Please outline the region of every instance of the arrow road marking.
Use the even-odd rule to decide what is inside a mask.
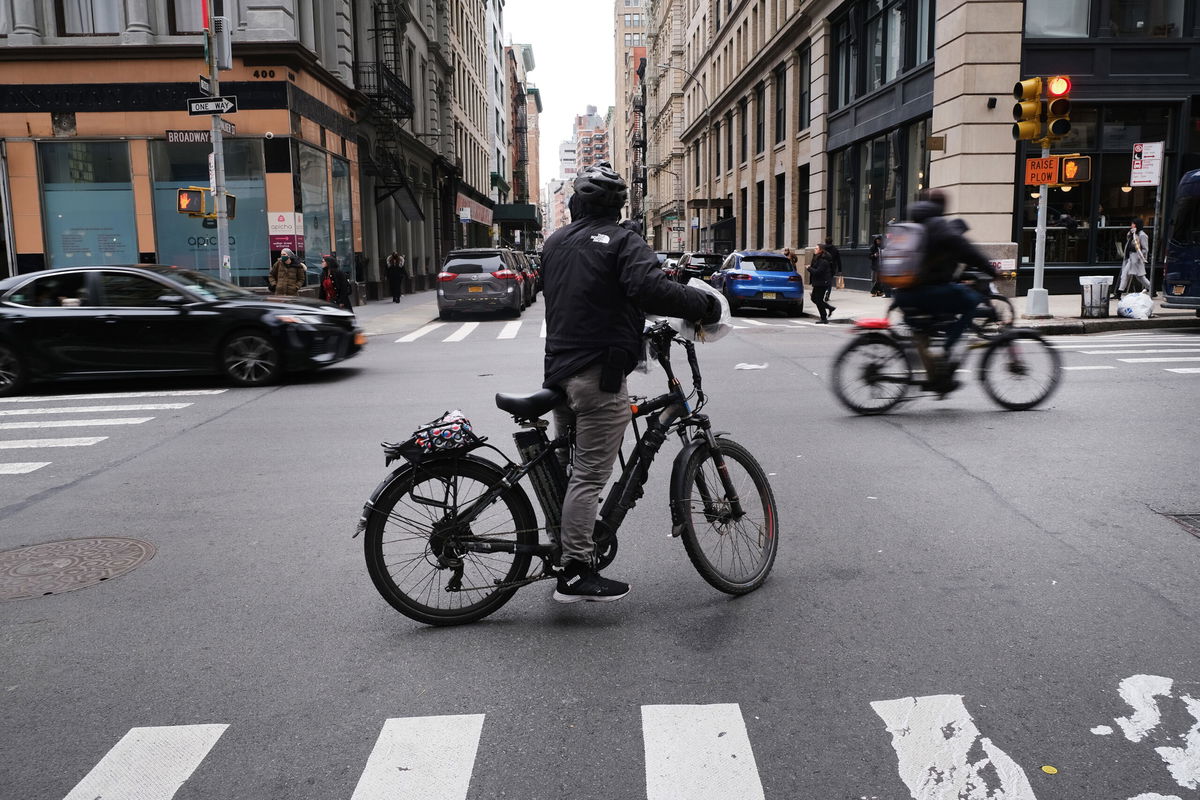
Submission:
[[[737,704],[710,705],[642,705],[642,715],[647,787],[646,800],[763,800],[764,792],[742,715]]]
[[[132,728],[63,800],[96,800],[100,798],[120,798],[124,800],[170,800],[205,757],[228,726],[223,724]]]
[[[396,798],[419,798],[423,800],[466,800],[483,724],[484,714],[387,719],[353,794],[352,800],[392,800]]]

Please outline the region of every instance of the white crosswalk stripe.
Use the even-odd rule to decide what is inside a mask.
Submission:
[[[0,441],[0,449],[29,449],[59,447],[67,447],[90,446],[106,440],[106,436],[92,437],[57,438],[49,439],[31,439]]]
[[[1067,356],[1069,365],[1064,370],[1087,371],[1116,370],[1122,365],[1164,365],[1176,362],[1200,361],[1200,357],[1187,355],[1200,352],[1200,337],[1186,334],[1173,334],[1165,332],[1128,332],[1104,335],[1092,335],[1081,337],[1060,336],[1049,338],[1052,347]],[[1075,356],[1110,357],[1115,364],[1070,364]],[[1179,374],[1193,374],[1182,368],[1170,368],[1162,366],[1163,371]]]
[[[506,324],[500,333],[497,337],[499,339],[512,339],[516,337],[522,325],[522,321],[513,321]]]
[[[386,721],[353,794],[352,800],[390,800],[394,798],[420,798],[424,800],[466,800],[484,720],[484,714],[390,719]]]
[[[42,403],[71,401],[125,399],[159,397],[182,397],[205,396],[223,394],[229,390],[223,389],[207,390],[147,391],[66,395],[40,396],[35,395],[0,398],[0,404],[13,403]]]
[[[170,800],[199,765],[226,729],[227,725],[214,724],[133,728],[114,746],[96,766],[63,800],[97,800],[109,798],[125,800]]]
[[[737,704],[713,705],[650,705],[642,707],[642,716],[647,792],[647,800],[720,800],[724,798],[743,800],[763,800],[764,792],[742,714]]]
[[[396,343],[405,343],[414,341],[443,326],[445,323],[431,323],[411,333],[396,340]]]
[[[1169,368],[1164,371],[1175,373],[1182,374],[1200,374],[1200,368]]]
[[[76,413],[101,413],[162,410],[175,410],[190,407],[193,403],[162,403],[158,404],[135,404],[104,406],[95,406],[38,408],[0,409],[0,416],[53,414]]]
[[[1200,357],[1183,357],[1179,358],[1163,357],[1153,357],[1149,358],[1121,358],[1117,360],[1126,363],[1155,363],[1178,362],[1191,362],[1200,361]]]
[[[15,462],[11,463],[0,463],[0,475],[9,474],[7,475],[27,474],[49,465],[51,462]]]
[[[461,341],[471,334],[475,330],[480,326],[480,322],[469,322],[464,324],[456,331],[442,340],[444,342],[456,342]]]
[[[0,423],[0,430],[30,429],[41,428],[88,427],[142,424],[155,418],[153,417],[132,417],[130,418],[94,419],[76,420],[57,420],[14,422]]]

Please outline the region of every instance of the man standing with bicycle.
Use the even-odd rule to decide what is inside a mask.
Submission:
[[[543,247],[543,277],[546,306],[545,387],[559,387],[566,395],[565,403],[554,411],[557,429],[575,424],[575,442],[560,526],[561,568],[553,598],[562,603],[617,600],[629,593],[629,584],[602,577],[595,567],[594,529],[599,495],[610,478],[631,413],[625,378],[639,360],[644,317],[649,312],[708,324],[718,321],[721,310],[716,298],[670,280],[659,267],[657,257],[640,235],[617,223],[627,196],[626,182],[604,161],[580,170],[569,205],[573,222],[550,236]]]

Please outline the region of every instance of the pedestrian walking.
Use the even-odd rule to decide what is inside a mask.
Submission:
[[[823,245],[823,249],[827,252],[830,259],[832,271],[824,298],[827,304],[830,299],[832,290],[835,284],[840,288],[844,287],[842,276],[842,262],[839,249],[833,245],[831,238],[827,237]]]
[[[830,316],[836,307],[829,304],[827,299],[833,277],[833,260],[825,245],[818,243],[815,247],[815,251],[811,262],[807,269],[812,301],[818,310],[821,324],[827,324]]]
[[[352,301],[349,280],[344,271],[339,267],[337,258],[333,255],[323,255],[322,260],[322,270],[320,278],[320,298],[343,309],[352,311]]]
[[[1131,222],[1127,234],[1122,265],[1119,278],[1118,289],[1114,292],[1113,297],[1118,298],[1126,292],[1132,279],[1136,279],[1147,293],[1151,291],[1151,285],[1146,276],[1146,262],[1148,257],[1149,245],[1148,236],[1144,230],[1144,221],[1140,218],[1134,218]]]
[[[284,296],[296,296],[305,284],[305,268],[290,249],[284,248],[270,270],[268,281],[268,288],[272,294]]]
[[[868,253],[869,257],[872,276],[871,296],[876,297],[884,295],[884,287],[880,279],[879,270],[882,246],[882,238],[878,235],[872,236],[872,243]]]
[[[405,267],[405,257],[394,251],[387,257],[386,266],[386,275],[391,293],[393,302],[399,304],[403,291],[404,282],[408,276]]]

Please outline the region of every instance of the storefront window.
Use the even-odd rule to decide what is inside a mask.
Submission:
[[[180,214],[176,210],[176,190],[189,185],[209,187],[208,160],[213,148],[208,143],[175,143],[152,141],[150,147],[157,252],[159,262],[190,267],[213,274],[219,274],[218,242],[215,227],[206,227],[203,219]],[[226,190],[237,198],[235,218],[228,221],[230,265],[233,282],[245,286],[263,286],[270,266],[266,219],[266,202],[262,146],[259,140],[225,139],[223,143]],[[212,211],[212,197],[208,194],[205,201]]]
[[[917,121],[907,129],[906,158],[905,162],[906,174],[907,200],[910,203],[918,199],[920,192],[928,187],[928,178],[931,166],[931,154],[927,147],[927,140],[929,133],[929,119]]]
[[[1113,37],[1134,37],[1178,38],[1182,35],[1184,12],[1184,0],[1110,0],[1110,26]]]
[[[1098,147],[1098,111],[1096,107],[1084,107],[1074,103],[1071,112],[1070,118],[1071,128],[1069,133],[1054,144],[1054,150],[1069,153]]]
[[[320,270],[320,256],[332,252],[330,229],[330,222],[327,171],[327,161],[324,151],[299,143],[300,186],[304,229],[304,253],[302,257],[310,269]]]
[[[851,212],[854,193],[849,170],[851,148],[847,148],[831,155],[830,179],[832,216],[830,236],[833,242],[839,245],[848,243]]]
[[[343,266],[353,266],[352,223],[350,179],[349,161],[334,157],[332,161],[332,174],[334,225],[334,251]]]
[[[1089,35],[1089,13],[1092,0],[1056,0],[1052,2],[1031,2],[1025,4],[1025,37],[1032,38],[1084,37]]]
[[[1119,261],[1123,248],[1126,230],[1133,219],[1142,218],[1147,235],[1154,241],[1156,187],[1134,187],[1130,185],[1132,158],[1129,153],[1103,155],[1099,187],[1099,209],[1103,218],[1097,248],[1097,257],[1100,262]],[[1164,174],[1170,174],[1166,169],[1164,164]]]
[[[39,142],[38,151],[41,171],[43,212],[47,262],[50,267],[99,264],[137,264],[139,256],[128,146],[125,142],[72,142]]]
[[[1167,148],[1171,150],[1173,142],[1172,108],[1165,106],[1131,105],[1107,105],[1104,109],[1104,149],[1109,150],[1127,147],[1131,152],[1134,143],[1162,141],[1167,142]]]
[[[856,243],[869,242],[872,235],[883,233],[887,222],[897,215],[896,180],[897,176],[895,159],[890,142],[894,134],[875,138],[861,145],[859,164],[860,176],[858,181],[859,203],[858,223]]]

